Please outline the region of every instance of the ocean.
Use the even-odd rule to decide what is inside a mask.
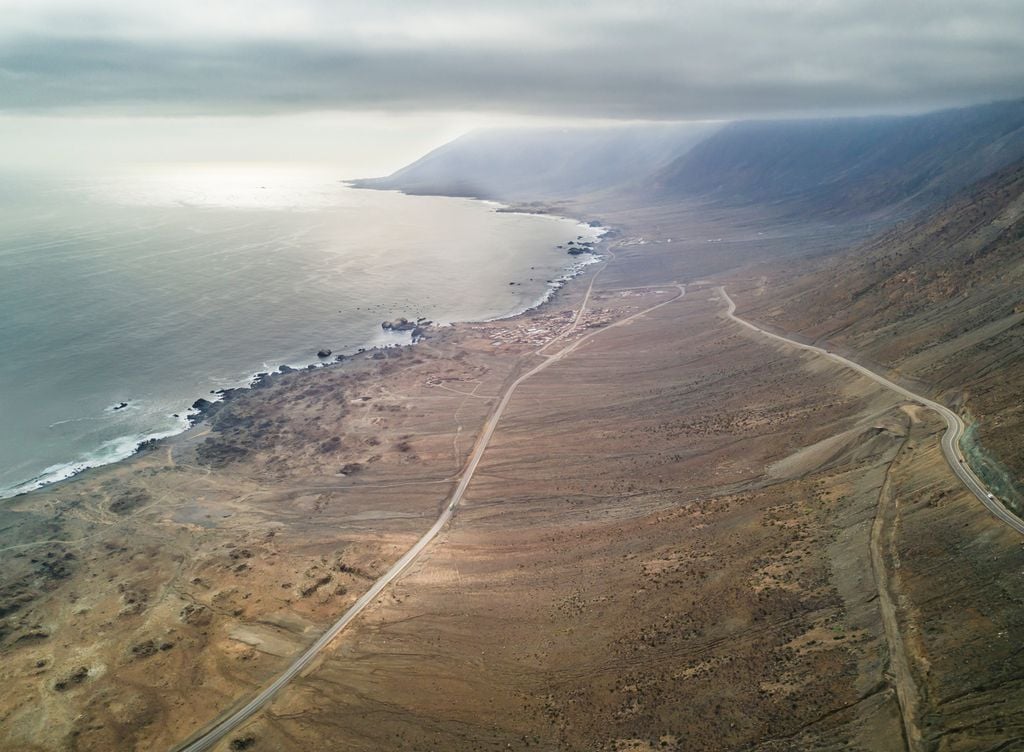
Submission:
[[[0,497],[6,497],[130,455],[140,441],[184,431],[189,405],[212,391],[247,384],[257,372],[318,362],[318,349],[350,354],[360,348],[407,342],[409,335],[383,332],[380,322],[399,317],[430,319],[440,324],[509,316],[539,303],[580,260],[555,247],[581,236],[594,240],[600,231],[563,218],[500,212],[494,204],[463,199],[415,196],[348,188],[334,171],[316,165],[164,165],[92,175],[5,175],[0,186]]]

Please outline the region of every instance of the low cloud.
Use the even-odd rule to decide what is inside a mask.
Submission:
[[[557,117],[691,119],[912,109],[1024,96],[1018,61],[1024,60],[1024,18],[1017,0],[882,2],[873,0],[704,0],[626,4],[598,2],[420,2],[338,3],[310,0],[285,3],[181,2],[150,12],[137,3],[97,2],[88,13],[66,0],[0,6],[7,19],[0,35],[0,109],[10,112],[79,111],[158,114],[254,114],[336,110],[496,112]]]

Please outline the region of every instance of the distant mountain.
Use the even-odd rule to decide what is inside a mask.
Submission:
[[[869,216],[906,216],[947,199],[965,187],[1024,156],[1024,102],[1020,100],[908,116],[736,122],[724,126],[705,124],[655,124],[594,128],[531,128],[478,130],[454,140],[387,177],[354,181],[358,187],[396,189],[409,193],[468,196],[513,201],[588,200],[595,195],[633,207],[696,200],[717,205],[737,207],[757,205],[782,216],[800,217],[812,213],[820,220],[843,222]]]
[[[806,262],[796,275],[792,267],[776,273],[754,294],[744,294],[741,314],[851,351],[901,375],[928,384],[954,401],[963,401],[976,419],[981,445],[1010,470],[1000,478],[990,458],[978,457],[982,465],[988,463],[995,483],[1009,498],[1024,499],[1024,457],[1020,442],[1024,428],[1024,310],[1024,158],[962,192],[942,208],[903,223],[863,245],[814,262]]]
[[[699,198],[729,205],[758,204],[796,212],[814,211],[838,218],[895,210],[909,211],[940,202],[977,180],[1024,156],[1024,100],[941,111],[918,116],[739,122],[729,124],[653,175],[650,182],[649,201]]]
[[[387,177],[353,181],[359,187],[402,190],[407,193],[466,196],[517,201],[574,198],[645,177],[677,158],[720,126],[708,124],[647,124],[594,128],[532,128],[479,130],[456,139]]]

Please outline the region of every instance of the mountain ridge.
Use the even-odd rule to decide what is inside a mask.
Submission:
[[[901,218],[944,201],[971,184],[1024,156],[1024,100],[1012,100],[914,115],[873,117],[738,121],[726,124],[668,124],[591,128],[503,129],[476,131],[449,142],[386,177],[355,180],[353,186],[424,194],[466,196],[512,202],[567,200],[582,204],[665,205],[694,201],[717,207],[763,207],[784,218],[798,218],[813,211],[818,219],[841,222],[880,217]]]
[[[462,196],[486,199],[522,201],[567,198],[602,190],[642,177],[675,159],[715,129],[718,125],[684,123],[627,125],[589,128],[504,128],[473,131],[437,148],[388,176],[350,181],[355,187],[398,190],[414,194]]]
[[[741,121],[723,127],[652,177],[654,197],[700,197],[727,204],[775,204],[790,213],[811,209],[838,217],[896,209],[910,210],[936,204],[1007,164],[1024,157],[1024,99],[932,112],[924,115],[776,121]]]
[[[1021,509],[1024,490],[1017,478],[1024,477],[1024,459],[1017,442],[1024,428],[1024,409],[1019,402],[1019,374],[1024,373],[1024,201],[1024,162],[1023,158],[969,187],[938,209],[925,212],[855,247],[808,263],[802,270],[769,270],[765,283],[745,295],[745,314],[780,328],[859,353],[883,368],[926,383],[951,403],[964,405],[975,420],[972,447],[989,480]]]

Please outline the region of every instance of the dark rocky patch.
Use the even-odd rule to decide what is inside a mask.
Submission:
[[[212,621],[213,615],[211,610],[204,606],[199,604],[188,604],[180,611],[179,618],[185,623],[194,626],[204,626],[209,625]]]
[[[124,492],[115,498],[110,504],[109,509],[116,514],[123,515],[149,502],[152,498],[147,491],[139,489],[132,489]]]
[[[65,678],[55,683],[53,689],[59,692],[65,691],[76,685],[83,683],[88,678],[89,670],[86,666],[81,666],[75,670]]]
[[[383,321],[381,324],[382,329],[386,331],[410,331],[416,328],[417,324],[415,321],[411,321],[404,317],[400,317],[393,321]]]
[[[301,589],[300,593],[303,598],[308,597],[314,594],[317,590],[330,582],[333,578],[332,574],[328,573],[319,577]]]
[[[158,440],[154,438],[150,438],[137,444],[135,451],[140,453],[143,452],[150,451],[157,448],[158,444]],[[175,417],[179,417],[176,414]]]
[[[342,443],[340,437],[334,436],[320,443],[319,448],[320,453],[331,453],[336,452],[341,449]]]

